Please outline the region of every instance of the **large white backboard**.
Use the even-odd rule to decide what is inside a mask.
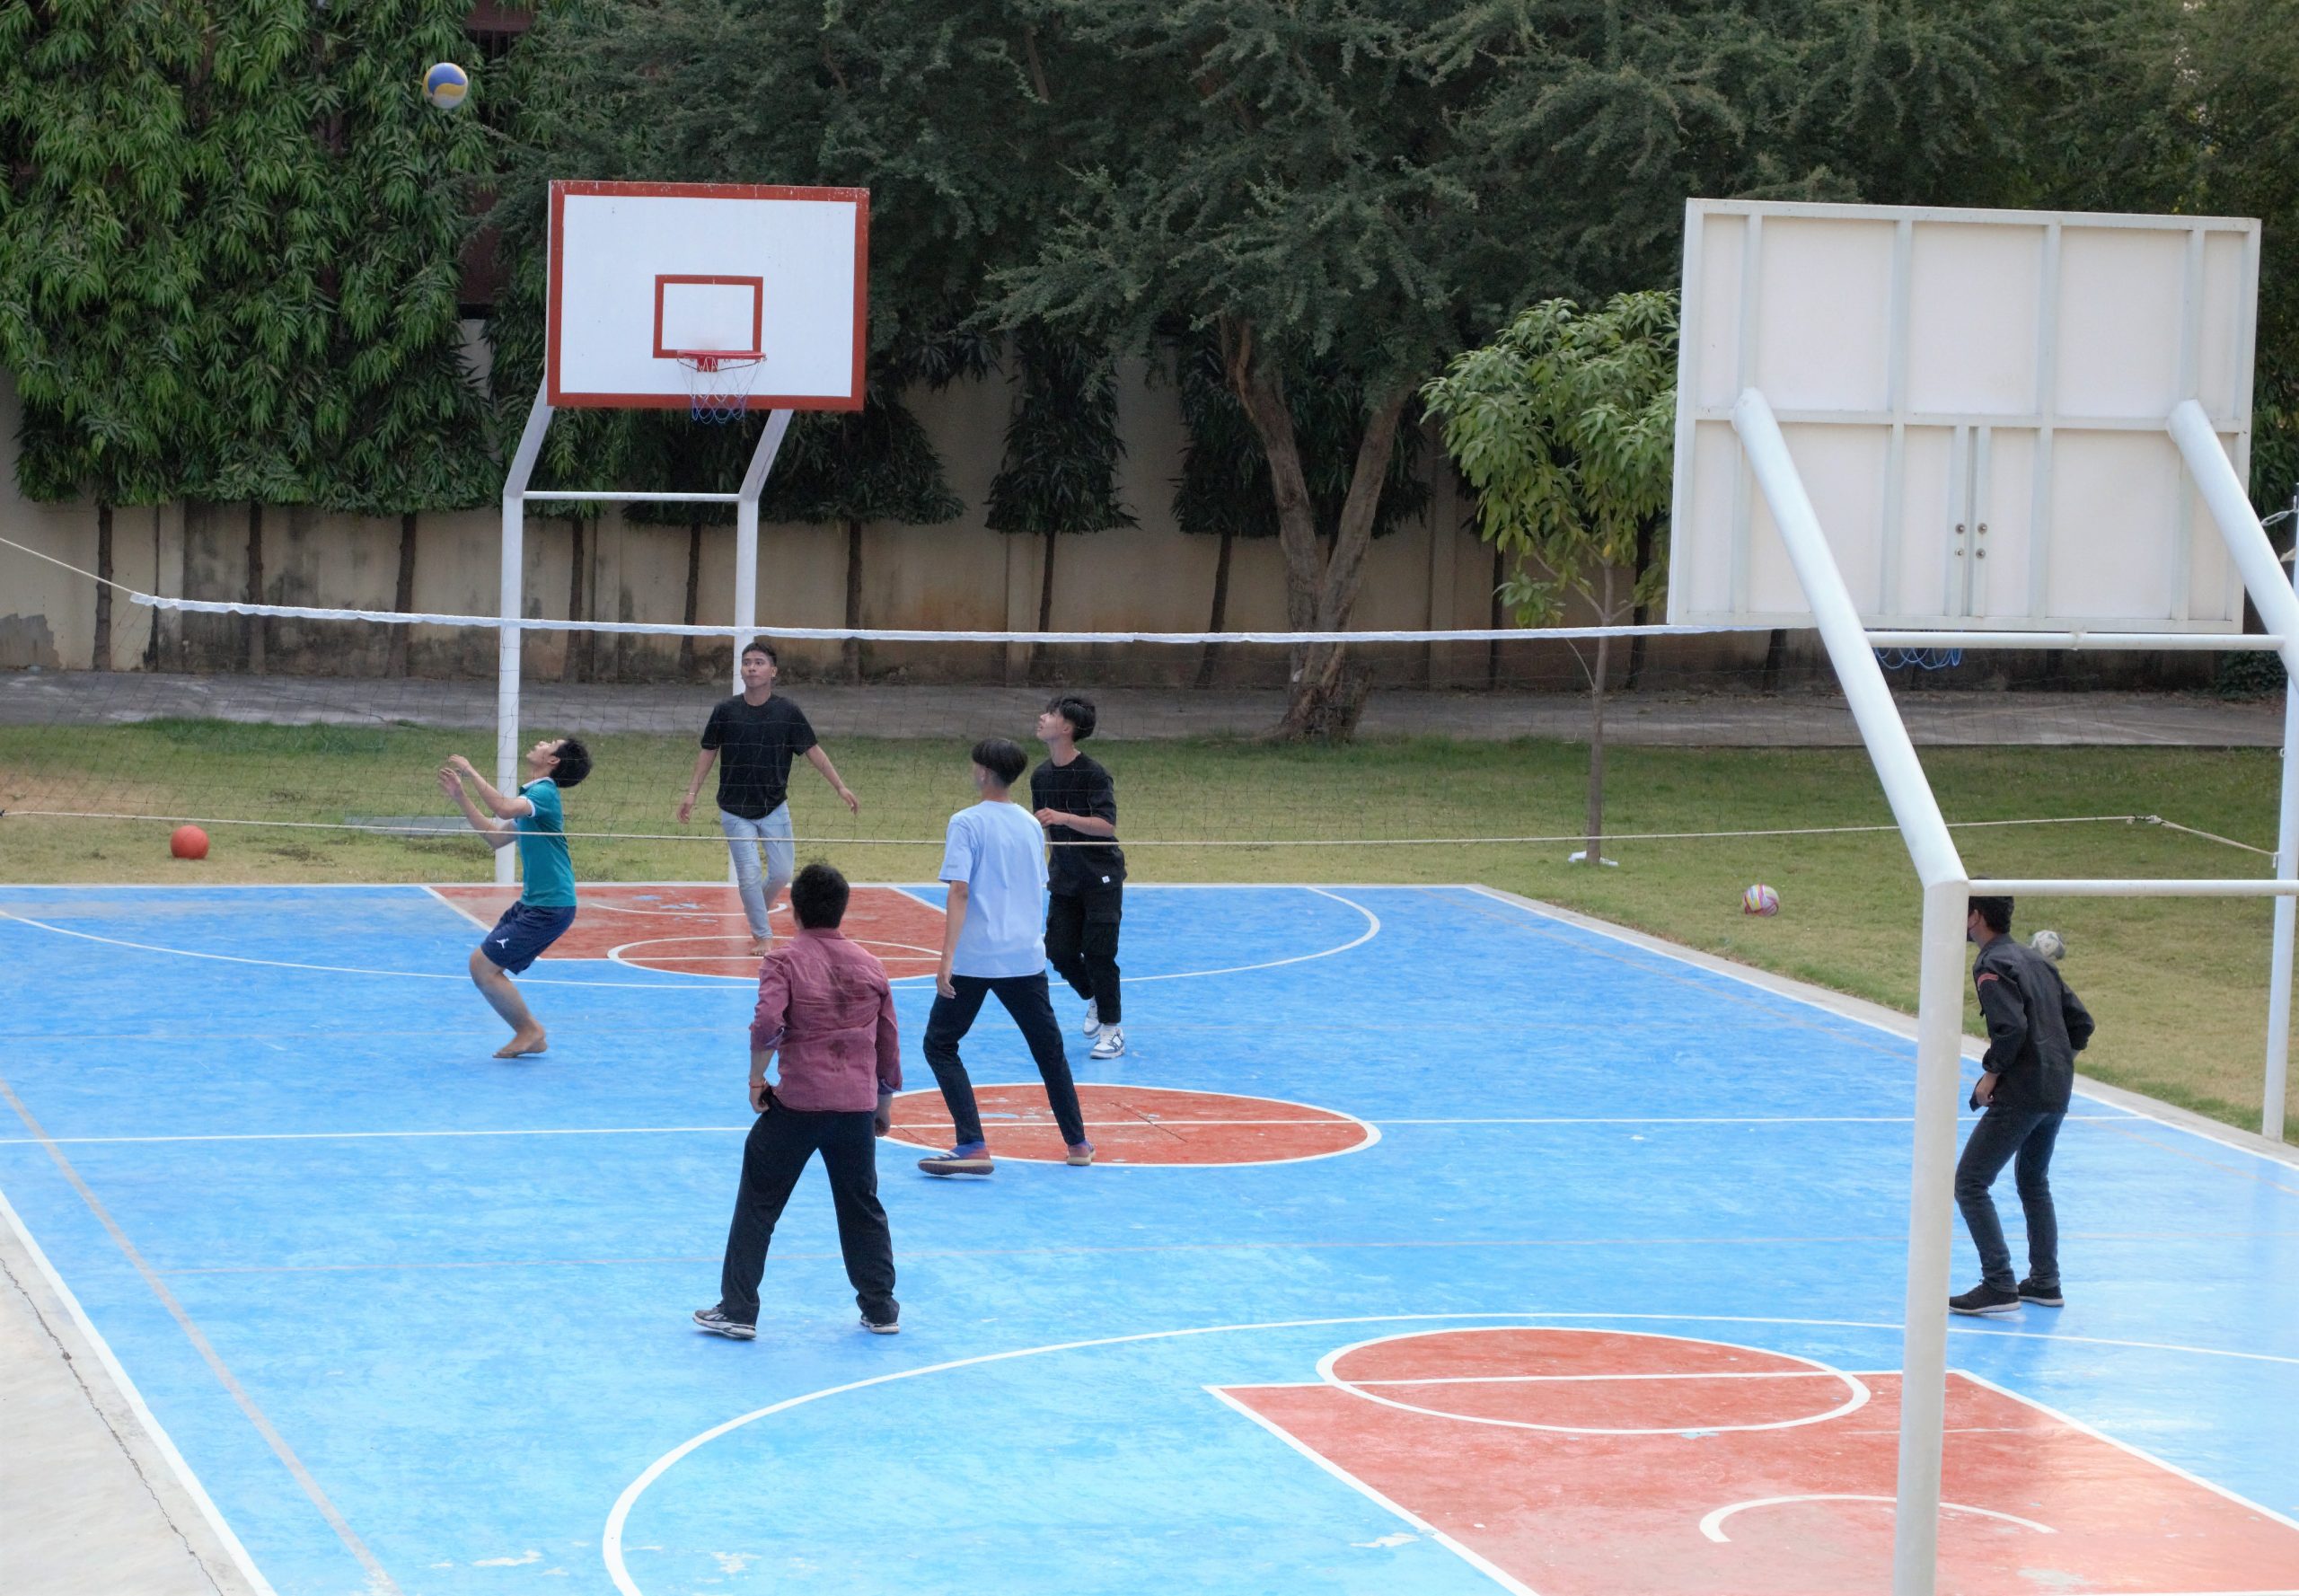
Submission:
[[[1696,200],[1687,203],[1669,612],[1671,622],[1810,625],[1810,611],[1730,422],[1731,405],[1745,389],[1759,390],[1772,406],[1862,618],[1878,627],[2235,631],[2242,625],[2242,586],[2164,426],[2173,406],[2190,397],[2203,404],[2240,475],[2248,464],[2259,228],[2253,220]]]
[[[858,410],[862,407],[867,313],[868,193],[860,189],[561,181],[551,183],[546,365],[547,401],[555,407],[684,408],[690,403],[690,378],[675,357],[682,350],[762,353],[748,401],[755,409]]]

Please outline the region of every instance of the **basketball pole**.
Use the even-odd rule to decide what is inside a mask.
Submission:
[[[1970,883],[1815,511],[1766,399],[1754,388],[1743,392],[1732,410],[1732,425],[1766,499],[1925,890],[1892,1582],[1892,1596],[1932,1596],[1935,1590],[1944,1426],[1946,1324],[1951,1261],[1951,1219],[1961,1053],[1963,948]]]
[[[502,793],[515,793],[518,790],[522,648],[521,620],[524,599],[524,505],[525,493],[553,414],[546,384],[539,386],[518,445],[506,471],[502,496],[498,694],[497,715],[496,785]],[[515,850],[507,847],[493,850],[494,882],[507,886],[515,882]]]
[[[2299,878],[2299,771],[2294,770],[2295,745],[2299,745],[2299,596],[2268,538],[2261,522],[2204,408],[2191,397],[2175,407],[2166,423],[2210,512],[2265,628],[2281,639],[2278,653],[2286,673],[2283,758],[2275,876],[2286,883]],[[2273,1142],[2284,1140],[2293,992],[2295,925],[2299,905],[2287,894],[2275,898],[2261,1133]]]
[[[738,490],[735,558],[734,625],[746,634],[757,626],[757,586],[760,499],[794,414],[789,409],[771,411]],[[746,638],[738,640],[733,665],[733,689],[738,694],[742,690],[740,661]]]

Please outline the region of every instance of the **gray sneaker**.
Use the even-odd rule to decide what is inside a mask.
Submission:
[[[715,1306],[699,1310],[692,1315],[693,1323],[700,1328],[727,1337],[740,1340],[754,1339],[756,1335],[754,1324],[734,1320]]]
[[[1123,1056],[1127,1051],[1122,1027],[1113,1024],[1100,1028],[1098,1036],[1088,1055],[1094,1060],[1105,1060]]]
[[[1101,1030],[1097,1000],[1089,1000],[1087,1007],[1081,1029],[1083,1035],[1088,1037],[1097,1036]]]

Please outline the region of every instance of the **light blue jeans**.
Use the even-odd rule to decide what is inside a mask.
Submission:
[[[761,818],[752,819],[719,810],[720,824],[729,846],[739,895],[753,936],[762,938],[770,935],[769,899],[780,896],[794,876],[795,852],[791,816],[786,802]],[[765,860],[763,879],[761,873],[760,851],[762,844]]]

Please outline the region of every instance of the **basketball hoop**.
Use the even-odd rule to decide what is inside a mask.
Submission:
[[[686,373],[691,415],[695,422],[722,425],[737,420],[746,412],[751,388],[765,359],[762,351],[678,351],[672,356]]]

